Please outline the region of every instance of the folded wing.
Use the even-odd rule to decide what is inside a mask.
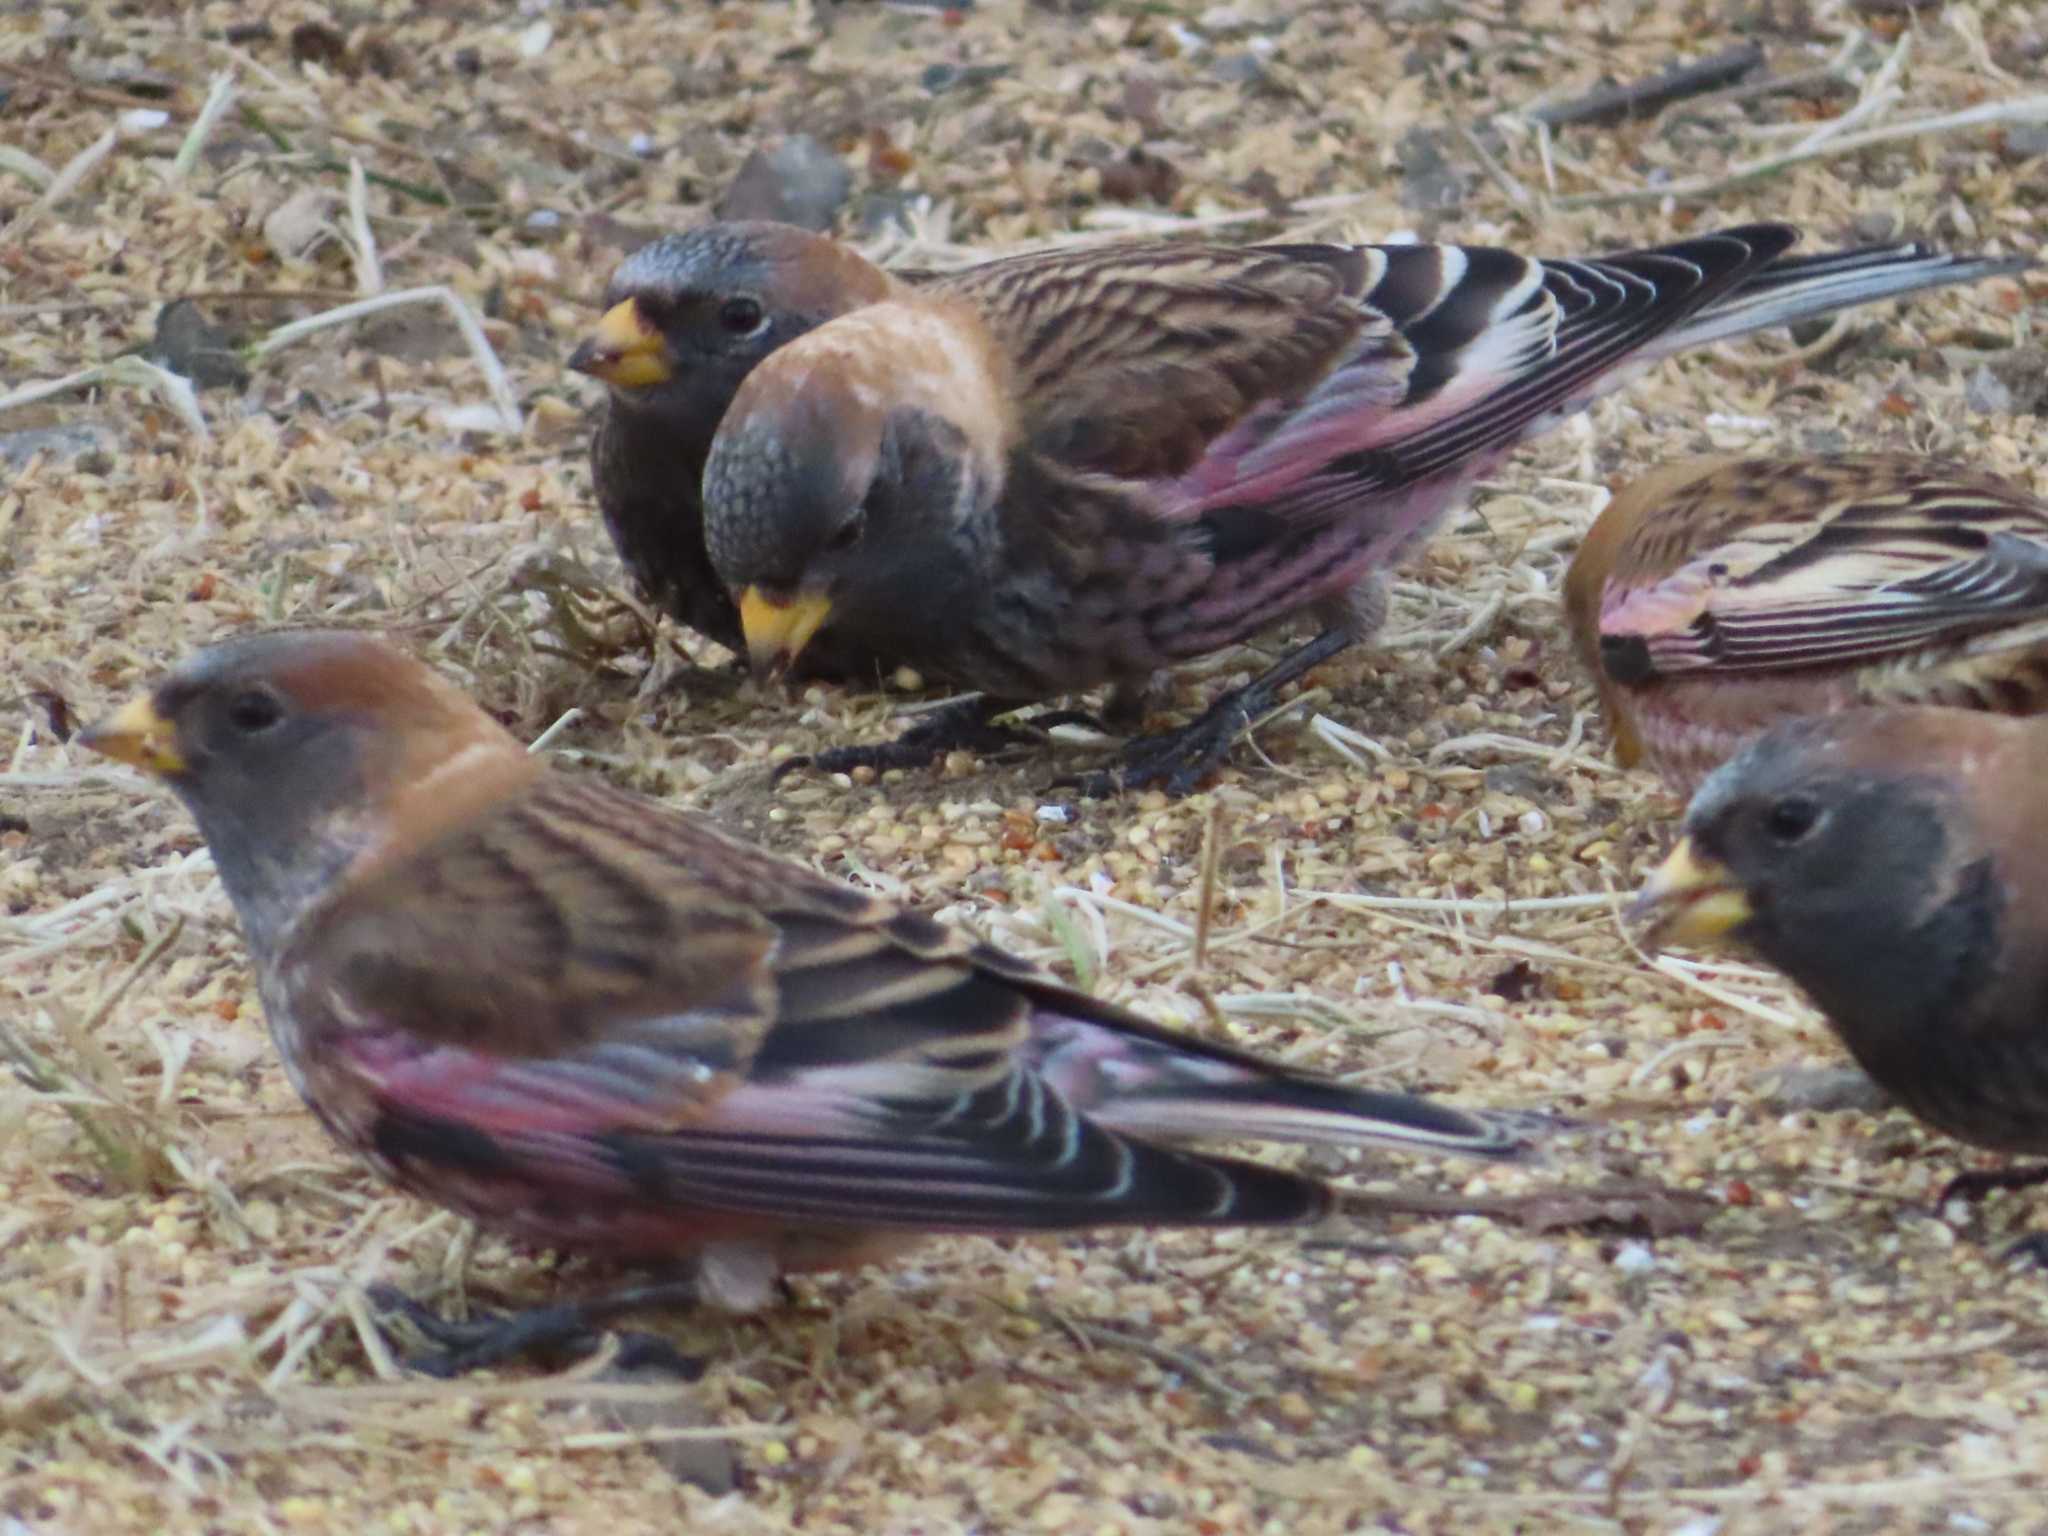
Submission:
[[[1900,456],[1847,456],[1813,462],[1767,461],[1761,466],[1734,465],[1681,491],[1671,505],[1648,515],[1618,556],[1600,604],[1602,665],[1623,681],[1707,671],[1743,672],[1872,660],[2048,619],[2048,506],[1992,476]]]
[[[549,779],[523,801],[383,878],[393,882],[355,917],[339,911],[324,944],[298,962],[299,1011],[325,1006],[324,1070],[349,1072],[379,1119],[371,1139],[390,1157],[453,1163],[458,1174],[507,1175],[575,1197],[842,1226],[995,1232],[1133,1223],[1285,1223],[1319,1216],[1330,1198],[1320,1181],[1170,1145],[1197,1137],[1264,1135],[1505,1155],[1521,1147],[1521,1130],[1397,1094],[1372,1095],[1275,1072],[1245,1056],[1196,1044],[1061,987],[1028,966],[930,922],[596,785]],[[527,907],[523,947],[495,950],[481,971],[464,960],[479,900]],[[430,953],[440,975],[477,975],[472,995],[453,998],[420,971]],[[504,1031],[480,1026],[538,1006],[544,1010]]]

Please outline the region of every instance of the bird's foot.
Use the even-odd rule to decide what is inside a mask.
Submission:
[[[1954,1176],[1944,1188],[1936,1202],[1935,1210],[1944,1210],[1951,1200],[1960,1199],[1969,1204],[1974,1204],[1995,1191],[2030,1188],[2048,1182],[2048,1164],[2008,1168],[1967,1170]]]
[[[773,784],[797,769],[810,768],[829,774],[869,768],[878,773],[891,769],[923,767],[958,749],[984,755],[992,755],[1022,747],[1043,745],[1046,732],[1058,725],[1081,724],[1101,732],[1102,724],[1084,711],[1067,710],[1043,712],[1018,725],[995,725],[993,717],[1015,706],[977,696],[940,707],[891,742],[828,749],[814,755],[792,757],[777,765],[770,775]]]
[[[1354,638],[1347,629],[1329,629],[1314,637],[1245,685],[1222,696],[1204,714],[1183,727],[1127,742],[1113,767],[1055,781],[1055,787],[1075,787],[1083,798],[1105,798],[1127,789],[1158,783],[1171,798],[1185,795],[1222,764],[1241,734],[1275,707],[1280,690],[1349,646]]]
[[[1074,788],[1082,798],[1108,798],[1124,790],[1159,784],[1170,797],[1178,798],[1191,792],[1223,763],[1239,736],[1260,711],[1246,706],[1242,690],[1230,694],[1194,721],[1182,727],[1133,739],[1125,744],[1112,767],[1054,780],[1054,788]]]
[[[448,1380],[525,1356],[567,1353],[579,1357],[593,1353],[602,1344],[604,1320],[626,1312],[685,1308],[695,1304],[699,1295],[694,1281],[654,1282],[581,1302],[552,1304],[458,1321],[447,1319],[390,1285],[373,1286],[368,1295],[381,1320],[396,1319],[434,1348],[400,1359],[407,1369]],[[657,1367],[688,1381],[702,1374],[702,1364],[656,1334],[621,1331],[616,1364],[626,1368]]]

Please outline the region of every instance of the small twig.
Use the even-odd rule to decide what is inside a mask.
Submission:
[[[58,1104],[93,1146],[102,1163],[127,1187],[139,1189],[151,1182],[161,1168],[159,1148],[132,1145],[93,1113],[95,1108],[123,1109],[103,1092],[49,1063],[25,1040],[0,1023],[0,1055],[8,1060],[19,1079],[35,1093]],[[185,920],[181,914],[146,948],[119,980],[101,998],[75,1033],[81,1039],[96,1030],[135,983],[160,960],[184,930]]]
[[[212,133],[232,102],[235,94],[235,72],[231,69],[217,74],[211,82],[208,94],[197,116],[188,130],[172,163],[170,174],[172,181],[181,180],[192,170]]]
[[[1913,35],[1910,30],[1902,32],[1894,47],[1864,86],[1856,104],[1846,112],[1811,129],[1796,144],[1794,153],[1810,151],[1831,140],[1842,136],[1851,128],[1877,115],[1901,95],[1895,81],[1903,69]]]
[[[319,171],[347,174],[350,164],[334,156],[316,151],[302,151],[282,132],[253,107],[245,103],[240,109],[244,122],[271,142],[280,152],[290,155],[305,155],[308,166]],[[452,199],[441,191],[380,172],[364,172],[368,182],[433,206],[451,208],[455,206]]]
[[[1529,207],[1533,198],[1527,189],[1499,160],[1485,145],[1476,132],[1462,120],[1455,120],[1452,125],[1466,146],[1478,161],[1486,176],[1518,207]]]
[[[1604,1224],[1642,1227],[1651,1236],[1685,1235],[1697,1230],[1720,1203],[1703,1193],[1642,1181],[1627,1181],[1594,1186],[1545,1188],[1514,1196],[1443,1194],[1416,1191],[1384,1193],[1344,1189],[1337,1210],[1344,1217],[1391,1214],[1441,1216],[1476,1215],[1513,1221],[1534,1232]]]
[[[188,380],[133,353],[87,368],[55,380],[25,384],[0,396],[0,412],[87,386],[107,382],[141,385],[155,393],[203,444],[211,439],[194,391]]]
[[[256,342],[250,349],[251,361],[260,361],[275,351],[310,334],[393,308],[418,303],[439,303],[454,320],[485,378],[494,403],[497,429],[515,435],[523,428],[523,416],[506,374],[474,314],[453,289],[442,284],[383,293],[280,326]]]
[[[157,306],[165,301],[161,294],[153,292],[130,295],[104,295],[89,299],[55,300],[0,305],[0,321],[47,315],[102,312]],[[177,297],[203,303],[311,302],[327,304],[349,302],[358,296],[351,291],[316,289],[203,289],[184,292]]]
[[[1805,161],[1848,154],[1877,146],[2001,124],[2048,122],[2048,93],[2008,101],[1987,103],[1952,113],[1938,114],[1836,137],[1825,142],[1744,163],[1720,175],[1685,179],[1615,192],[1577,194],[1558,199],[1554,207],[1564,210],[1660,201],[1705,199],[1756,180],[1767,179]]]
[[[1084,1344],[1127,1350],[1182,1375],[1217,1399],[1228,1409],[1245,1403],[1247,1395],[1224,1380],[1207,1364],[1186,1353],[1155,1343],[1114,1327],[1077,1320],[1049,1307],[1016,1310],[1035,1321],[1058,1328]]]
[[[1377,741],[1318,712],[1310,719],[1310,732],[1340,757],[1355,767],[1369,770],[1377,763],[1392,762],[1393,754]]]
[[[579,707],[572,707],[562,714],[527,746],[528,755],[538,756],[544,753],[563,732],[583,718],[585,711]]]
[[[1206,818],[1200,868],[1198,906],[1192,947],[1191,970],[1198,975],[1205,966],[1212,923],[1222,840],[1221,831],[1223,808],[1221,802],[1213,802]]]
[[[359,288],[363,296],[375,296],[384,290],[384,279],[376,241],[370,222],[367,205],[367,174],[360,159],[352,157],[349,163],[348,206],[352,254],[356,268]]]
[[[185,109],[175,98],[159,101],[153,101],[139,94],[91,86],[68,75],[47,74],[12,62],[0,61],[0,74],[49,90],[66,93],[82,101],[123,111],[142,106],[155,106],[174,111]]]
[[[83,1032],[88,1034],[97,1029],[137,981],[156,963],[184,931],[185,917],[178,914],[160,935],[146,947],[129,969],[95,1006],[82,1025]]]
[[[1658,955],[1651,962],[1651,968],[1657,973],[1669,978],[1681,986],[1699,992],[1714,1002],[1778,1027],[1790,1029],[1799,1027],[1800,1021],[1792,1015],[1708,982],[1698,974],[1699,967],[1690,966],[1670,955]]]
[[[2016,1323],[2005,1321],[1974,1334],[1949,1339],[1888,1346],[1881,1345],[1839,1350],[1838,1358],[1856,1365],[1892,1365],[1923,1362],[1991,1351],[2004,1345],[2019,1331]]]
[[[13,146],[0,145],[0,171],[10,172],[29,182],[39,190],[47,187],[54,179],[56,173],[34,156]]]
[[[121,132],[118,126],[109,128],[62,167],[47,184],[37,198],[19,213],[3,232],[7,239],[19,239],[37,219],[73,192],[110,156],[120,140]]]
[[[1763,50],[1759,45],[1747,42],[1694,63],[1675,66],[1645,80],[1602,86],[1576,99],[1527,110],[1524,115],[1549,129],[1569,125],[1601,125],[1650,115],[1672,102],[1718,89],[1739,80],[1763,62]]]
[[[1614,905],[1614,898],[1605,892],[1516,899],[1403,897],[1326,891],[1304,890],[1299,893],[1310,902],[1341,910],[1370,912],[1407,911],[1501,917],[1536,912],[1575,911],[1606,908]]]
[[[1823,65],[1739,85],[1694,99],[1694,110],[1710,105],[1731,105],[1778,95],[1809,95],[1818,87],[1835,86],[1846,90],[1853,82],[1846,72],[1833,65]]]

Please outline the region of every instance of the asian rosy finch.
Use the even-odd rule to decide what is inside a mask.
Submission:
[[[727,836],[705,820],[541,763],[456,689],[381,643],[353,633],[288,632],[240,638],[199,653],[85,737],[86,745],[162,777],[197,817],[243,926],[276,1042],[293,1082],[333,1135],[403,1187],[512,1234],[564,1248],[695,1267],[683,1291],[740,1310],[762,1305],[781,1273],[859,1264],[934,1232],[1008,1233],[1124,1225],[1288,1224],[1318,1219],[1339,1197],[1320,1180],[1183,1146],[1201,1138],[1278,1139],[1507,1157],[1522,1148],[1531,1123],[1328,1082],[1168,1030],[1068,987],[1002,951]],[[532,1328],[464,1351],[451,1365],[474,1364],[535,1340]],[[580,1331],[596,1311],[550,1308],[548,1329]]]
[[[717,582],[736,597],[745,642],[757,666],[788,666],[822,638],[983,692],[982,714],[1111,683],[1115,715],[1163,669],[1245,640],[1298,613],[1314,619],[1317,636],[1183,730],[1130,743],[1118,768],[1085,781],[1090,793],[1155,779],[1176,793],[1193,786],[1281,687],[1374,629],[1385,609],[1381,573],[1405,560],[1512,448],[1672,352],[1881,298],[2018,269],[2021,261],[1952,258],[1915,244],[1794,259],[1791,227],[1760,224],[1596,259],[1540,260],[1501,250],[1440,245],[1224,247],[1155,243],[1058,250],[900,281],[767,353],[743,377],[703,460],[703,538]],[[830,755],[832,766],[906,760],[878,749]]]
[[[2048,1003],[2048,879],[2035,849],[2048,833],[2048,798],[2041,769],[2048,756],[2048,717],[2013,718],[1950,707],[1858,708],[1776,725],[1709,777],[1690,803],[1680,844],[1645,886],[1636,906],[1661,943],[1736,942],[1778,967],[1808,992],[1860,1066],[1914,1114],[1965,1142],[2005,1152],[2048,1155],[2048,1059],[2040,1031]],[[1969,1194],[2048,1180],[2048,1168],[1962,1174],[1947,1193]]]

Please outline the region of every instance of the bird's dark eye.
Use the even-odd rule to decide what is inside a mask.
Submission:
[[[1812,800],[1797,796],[1789,796],[1773,803],[1765,813],[1765,829],[1774,840],[1787,845],[1796,843],[1809,834],[1819,822],[1821,815],[1819,806]]]
[[[759,331],[764,324],[765,316],[762,305],[752,297],[738,296],[726,300],[721,304],[718,314],[719,325],[728,334],[736,336],[750,336]]]
[[[236,731],[244,735],[261,734],[281,722],[285,715],[284,705],[274,694],[265,689],[246,689],[234,696],[227,705],[227,720]]]
[[[860,541],[865,532],[866,516],[864,510],[857,510],[836,529],[828,541],[827,548],[836,551],[848,549]]]

